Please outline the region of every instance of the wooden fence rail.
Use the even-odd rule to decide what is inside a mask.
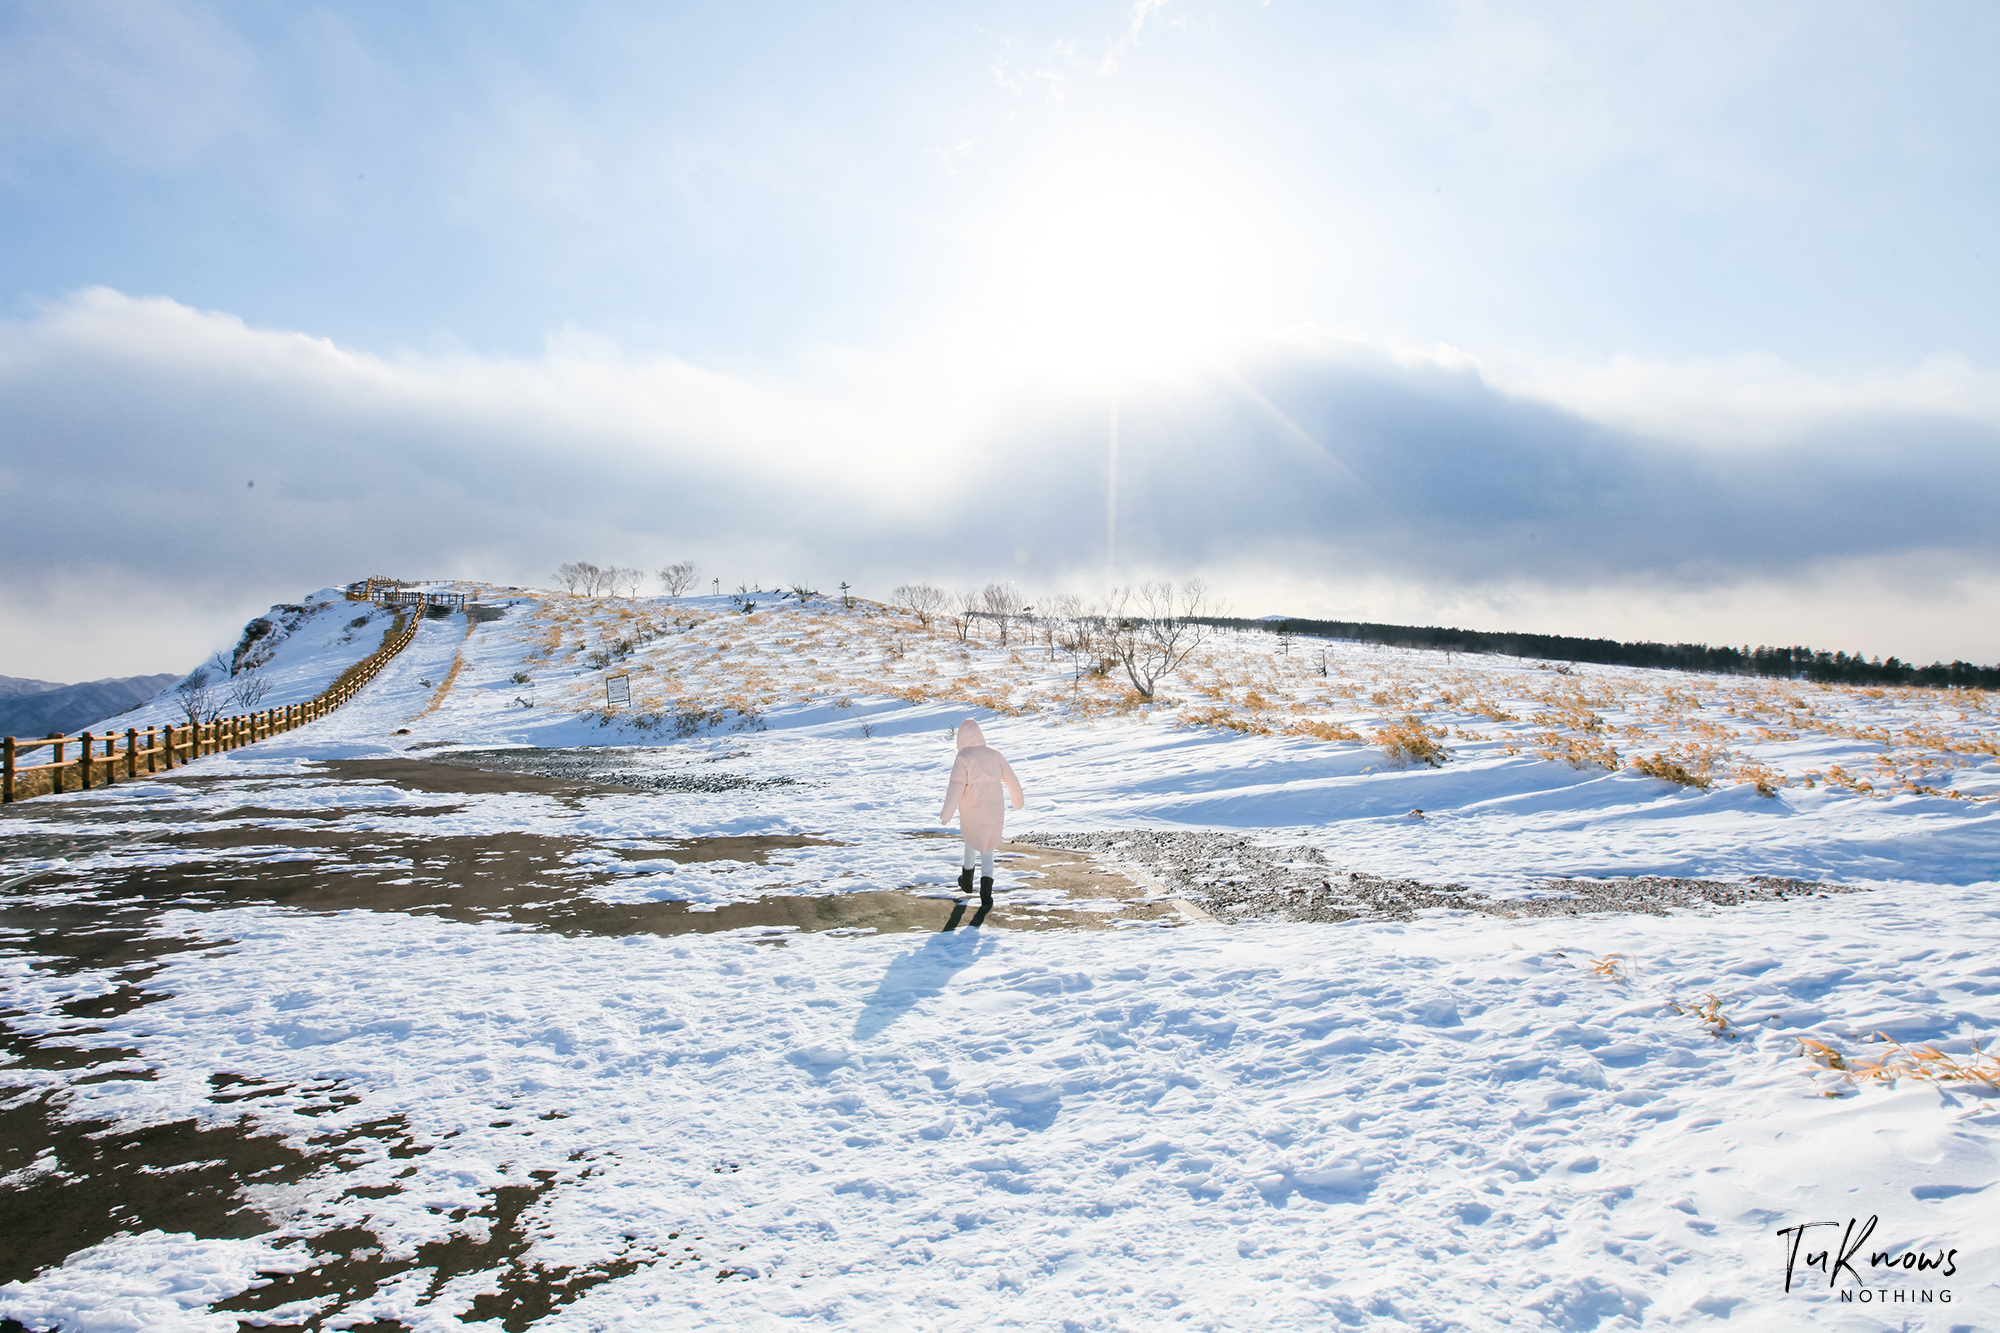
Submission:
[[[127,782],[140,776],[142,760],[146,774],[167,770],[208,754],[236,749],[316,721],[349,700],[413,639],[422,617],[399,615],[378,651],[343,671],[328,689],[309,701],[201,723],[175,724],[101,733],[82,732],[73,737],[57,734],[44,738],[0,737],[0,804],[68,789],[66,784],[73,776],[78,791],[116,782],[121,772]],[[45,747],[51,749],[51,762],[23,764],[22,756]]]

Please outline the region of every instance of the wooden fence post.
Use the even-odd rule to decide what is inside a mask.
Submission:
[[[16,738],[9,736],[0,741],[0,803],[11,803],[14,799],[14,784],[16,760]]]
[[[80,759],[80,789],[86,791],[91,789],[91,767],[93,735],[90,731],[80,733],[79,742],[81,752]]]
[[[64,752],[65,746],[60,732],[51,732],[51,736],[55,741],[53,748],[53,761],[56,766],[52,771],[52,791],[57,794],[64,792]]]
[[[164,724],[162,728],[162,750],[165,770],[171,771],[174,766],[175,755],[174,751],[175,737],[175,727],[171,724]]]
[[[136,779],[136,766],[138,745],[136,728],[128,728],[126,734],[126,761],[128,781]]]

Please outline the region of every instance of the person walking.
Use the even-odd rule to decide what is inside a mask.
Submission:
[[[994,854],[1002,838],[1007,796],[1016,810],[1025,808],[1023,789],[1008,762],[987,744],[978,724],[969,718],[960,723],[957,734],[957,753],[939,823],[948,825],[954,813],[958,813],[964,846],[963,866],[958,883],[963,892],[970,892],[976,853],[980,860],[981,877],[979,883],[982,907],[992,907]]]

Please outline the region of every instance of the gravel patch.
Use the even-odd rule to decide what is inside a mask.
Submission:
[[[1425,909],[1444,908],[1508,917],[1570,916],[1604,912],[1664,914],[1673,909],[1700,909],[1865,891],[1851,886],[1796,879],[1752,876],[1744,881],[1646,876],[1587,879],[1565,878],[1537,881],[1522,898],[1496,898],[1458,884],[1429,884],[1414,879],[1387,877],[1336,866],[1319,847],[1307,844],[1283,846],[1240,834],[1179,831],[1130,830],[1095,833],[1021,833],[1015,842],[1103,854],[1144,870],[1172,894],[1189,899],[1225,922],[1296,921],[1334,922],[1361,919],[1408,920]]]

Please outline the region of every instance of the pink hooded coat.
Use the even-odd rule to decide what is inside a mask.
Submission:
[[[977,851],[996,851],[1001,840],[1005,814],[1004,787],[1017,811],[1025,806],[1024,796],[1018,779],[1004,757],[988,746],[977,723],[968,718],[959,725],[957,740],[958,750],[939,824],[948,823],[955,811],[960,817],[962,837],[967,845]]]

